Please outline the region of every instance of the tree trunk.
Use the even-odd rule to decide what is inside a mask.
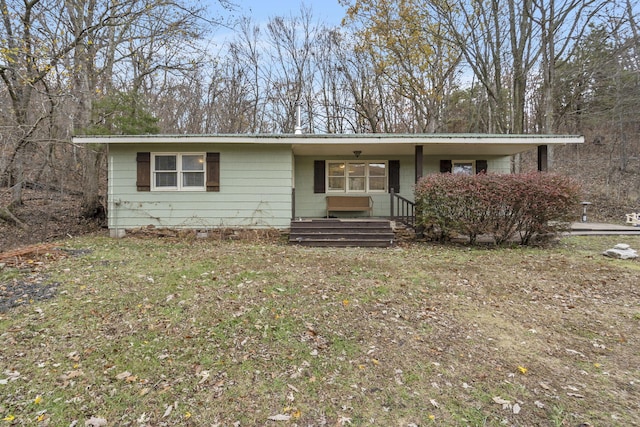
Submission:
[[[14,174],[13,174],[15,182],[11,188],[11,201],[9,205],[9,208],[22,205],[23,203],[23,196],[24,174],[24,166],[20,155],[19,154],[14,162],[13,168]]]
[[[21,228],[26,229],[28,228],[25,223],[21,221],[11,212],[9,208],[0,207],[0,220],[4,221],[10,224],[18,226]]]
[[[82,179],[82,189],[83,196],[81,206],[81,216],[88,219],[103,219],[105,216],[105,210],[100,200],[99,186],[100,166],[104,157],[104,148],[101,146],[93,146],[87,145],[83,157],[84,171]]]

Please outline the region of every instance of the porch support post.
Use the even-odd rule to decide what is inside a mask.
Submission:
[[[543,172],[549,171],[548,170],[548,146],[546,145],[539,145],[537,148],[537,161],[538,171]]]
[[[295,188],[292,188],[292,199],[291,212],[292,220],[295,220],[295,207],[296,203],[295,192]]]
[[[415,183],[417,183],[422,176],[423,174],[423,146],[421,145],[416,145],[415,148]]]

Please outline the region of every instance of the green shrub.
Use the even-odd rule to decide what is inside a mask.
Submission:
[[[568,177],[547,173],[503,174],[460,175],[450,174],[434,174],[423,177],[416,186],[415,197],[417,208],[417,221],[434,240],[446,240],[456,233],[467,236],[472,244],[476,243],[478,235],[489,235],[497,245],[519,236],[521,244],[529,244],[533,237],[557,233],[565,229],[576,214],[580,193],[579,186]]]

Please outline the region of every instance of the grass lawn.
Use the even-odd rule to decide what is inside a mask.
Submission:
[[[388,249],[334,248],[307,248],[288,245],[279,240],[228,241],[217,239],[127,237],[119,240],[93,236],[62,241],[66,256],[52,253],[0,268],[0,284],[6,295],[30,289],[15,302],[23,304],[0,311],[0,425],[57,426],[280,426],[369,425],[392,426],[577,426],[582,423],[598,426],[640,426],[640,261],[607,259],[600,253],[620,242],[640,250],[639,237],[570,237],[548,248],[484,248],[415,244]],[[32,297],[44,286],[54,290],[53,297]]]

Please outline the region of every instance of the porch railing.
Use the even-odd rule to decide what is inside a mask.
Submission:
[[[415,203],[395,193],[393,187],[390,192],[390,219],[400,222],[411,228],[416,229],[416,210]]]

